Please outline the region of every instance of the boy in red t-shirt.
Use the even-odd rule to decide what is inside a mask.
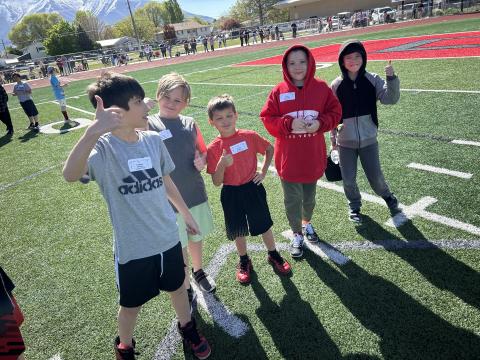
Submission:
[[[220,135],[207,146],[207,172],[212,175],[214,185],[219,186],[223,184],[221,192],[221,201],[224,213],[227,236],[229,240],[234,240],[240,259],[235,278],[244,285],[250,282],[250,274],[253,269],[251,261],[247,254],[246,236],[250,233],[253,237],[261,234],[268,251],[267,260],[278,274],[286,275],[291,272],[290,264],[282,258],[276,249],[275,242],[271,228],[273,224],[267,203],[265,189],[261,183],[265,177],[273,157],[273,147],[267,140],[252,130],[236,130],[236,122],[238,117],[232,97],[227,94],[210,99],[207,108],[210,124],[216,127]],[[261,171],[257,172],[257,153],[264,155],[264,160]]]

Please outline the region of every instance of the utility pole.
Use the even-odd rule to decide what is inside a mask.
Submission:
[[[131,9],[130,3],[129,0],[126,0],[127,2],[128,7],[132,23],[136,39],[137,39],[138,47],[139,47],[139,51],[141,51],[141,45],[137,30],[133,15]]]

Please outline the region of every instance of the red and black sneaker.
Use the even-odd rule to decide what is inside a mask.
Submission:
[[[125,349],[121,349],[119,348],[120,342],[120,340],[118,336],[115,339],[114,343],[114,347],[116,358],[116,360],[136,360],[135,355],[139,355],[139,353],[135,351],[135,340],[132,339],[132,347]]]
[[[248,261],[244,263],[240,261],[237,266],[236,275],[237,280],[242,284],[246,284],[250,283],[251,279],[251,271],[253,270],[253,266],[250,259],[248,259]]]
[[[267,261],[273,266],[275,272],[276,272],[281,275],[287,275],[291,273],[291,268],[290,264],[277,253],[279,255],[277,256],[273,256],[269,254],[267,257]]]
[[[180,326],[180,323],[177,324],[179,332],[183,340],[183,344],[184,352],[188,351],[192,352],[194,356],[201,360],[206,359],[210,356],[211,352],[210,346],[207,340],[200,334],[199,334],[196,326],[196,322],[193,317],[192,320],[183,327]]]

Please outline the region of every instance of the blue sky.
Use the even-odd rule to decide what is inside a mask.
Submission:
[[[212,17],[217,18],[221,16],[226,14],[230,8],[237,0],[177,0],[181,8],[189,12],[199,15],[203,15]]]

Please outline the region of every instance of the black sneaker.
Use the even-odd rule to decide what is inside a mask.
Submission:
[[[311,223],[307,223],[306,225],[302,225],[302,232],[305,239],[311,243],[318,243],[319,239],[317,234]]]
[[[199,334],[196,326],[196,322],[193,317],[190,322],[183,327],[180,326],[180,323],[177,323],[178,330],[182,338],[184,351],[192,352],[194,356],[201,360],[205,359],[209,357],[211,353],[211,349],[209,344],[207,340],[200,334]]]
[[[303,234],[295,233],[294,232],[292,240],[291,238],[290,251],[290,253],[293,258],[299,258],[303,256],[303,243],[304,239]]]
[[[361,224],[362,222],[362,215],[361,217],[360,209],[356,209],[354,210],[350,210],[349,215],[349,220],[356,224]]]
[[[383,198],[387,205],[389,209],[392,216],[396,215],[397,214],[401,211],[398,205],[399,205],[398,199],[393,195],[395,194],[392,194],[388,197],[383,197]]]
[[[214,292],[216,288],[216,286],[212,279],[201,269],[195,272],[194,272],[192,268],[192,279],[194,282],[202,291],[207,292]]]
[[[30,123],[27,129],[31,130],[34,129],[35,129],[35,124],[34,123]]]
[[[134,360],[136,359],[135,355],[139,355],[139,353],[135,351],[135,340],[132,340],[132,347],[128,349],[119,349],[118,347],[120,343],[120,340],[118,336],[115,339],[114,343],[114,347],[116,358],[116,360]]]
[[[10,130],[8,130],[6,134],[8,136],[13,136],[14,132],[14,130],[12,129]]]
[[[188,299],[190,307],[190,313],[192,314],[195,309],[196,309],[197,303],[197,295],[195,291],[194,291],[192,287],[191,287],[187,289],[187,291]]]

